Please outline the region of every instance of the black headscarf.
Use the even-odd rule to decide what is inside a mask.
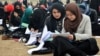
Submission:
[[[21,3],[17,1],[17,2],[14,3],[14,11],[19,12],[21,10],[22,4]],[[19,9],[16,8],[17,5],[21,8]]]
[[[17,1],[17,2],[14,3],[14,12],[17,12],[18,13],[21,18],[23,14],[22,8],[22,4],[21,3]],[[19,9],[16,8],[17,5],[21,8]]]
[[[65,15],[65,9],[62,4],[58,3],[54,3],[51,8],[50,11],[52,19],[55,19],[56,20],[53,16],[52,13],[53,9],[57,9],[60,13],[61,11],[61,15],[60,19],[56,19],[58,20],[61,20]]]
[[[51,31],[55,32],[54,31],[56,30],[60,32],[62,28],[61,25],[62,27],[62,21],[65,15],[65,9],[62,4],[58,3],[54,3],[52,6],[50,11],[51,15],[50,21],[51,27]],[[52,14],[53,9],[57,9],[61,14],[61,17],[58,19],[54,18]]]

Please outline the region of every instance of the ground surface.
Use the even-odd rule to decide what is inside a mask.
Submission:
[[[14,39],[10,40],[1,40],[1,35],[0,38],[0,56],[31,56],[27,54],[28,47],[24,46],[24,43],[16,42]],[[35,56],[53,56],[53,54],[46,54],[44,55],[32,55]],[[98,45],[100,48],[100,38],[97,39]],[[97,54],[100,55],[100,53]]]

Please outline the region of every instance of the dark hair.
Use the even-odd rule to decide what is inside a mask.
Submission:
[[[21,3],[17,1],[17,2],[14,3],[14,6],[15,8],[18,4],[21,8],[22,4]]]
[[[8,2],[6,1],[5,0],[4,5],[8,5]]]
[[[57,9],[60,13],[61,11],[61,18],[65,16],[65,9],[62,4],[58,3],[54,3],[51,8],[50,11],[51,15],[52,13],[52,10],[55,9]],[[53,15],[50,16],[54,17],[53,16]]]

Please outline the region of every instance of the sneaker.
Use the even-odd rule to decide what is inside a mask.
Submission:
[[[41,50],[43,48],[44,44],[44,42],[41,42],[38,47],[28,50],[28,54],[32,54],[32,52]]]
[[[35,32],[31,32],[30,37],[28,41],[25,45],[30,45],[35,44],[35,43],[37,40],[36,36],[37,38],[37,33]]]
[[[21,42],[25,43],[26,41],[26,39],[25,38],[21,38],[17,41],[20,42]]]

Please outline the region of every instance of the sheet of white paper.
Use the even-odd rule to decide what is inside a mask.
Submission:
[[[55,32],[56,34],[60,34],[60,31],[59,33],[56,29]]]
[[[0,25],[2,25],[3,21],[3,19],[0,19]]]
[[[27,45],[34,44],[36,41],[36,37],[37,33],[33,32],[31,32],[30,35],[30,37],[28,41],[25,45]]]
[[[98,18],[98,21],[100,21],[100,18]]]
[[[9,27],[9,24],[6,24],[7,27]]]
[[[47,34],[48,30],[46,25],[45,24],[42,34],[40,42]]]
[[[11,27],[11,29],[18,29],[20,27]]]
[[[40,40],[44,41],[47,41],[50,37],[52,33],[48,31],[45,36],[46,37],[44,37]]]
[[[14,31],[14,30],[19,28],[20,27],[15,27],[11,26],[9,29],[9,30]]]
[[[28,27],[25,32],[25,34],[30,34],[31,32]]]
[[[28,54],[32,54],[32,52],[37,51],[42,49],[44,45],[44,41],[47,39],[49,38],[47,37],[50,37],[51,32],[49,32],[46,25],[45,25],[43,30],[40,42],[39,46],[36,48],[35,48],[28,50]]]
[[[36,48],[35,48],[28,50],[28,54],[32,54],[32,52],[37,51],[42,49],[44,45],[44,42],[41,42],[39,46]]]

